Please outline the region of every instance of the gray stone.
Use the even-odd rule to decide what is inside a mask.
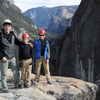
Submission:
[[[28,16],[28,17],[36,22],[36,26],[39,28],[44,27],[46,26],[50,31],[50,28],[53,28],[51,30],[56,30],[52,27],[51,26],[52,24],[56,29],[57,27],[56,31],[57,29],[61,30],[61,29],[65,30],[64,25],[66,23],[68,24],[69,22],[69,25],[71,20],[66,22],[66,21],[65,20],[69,19],[75,12],[78,7],[77,5],[75,6],[69,6],[71,7],[67,6],[59,6],[50,8],[46,7],[42,6],[44,7],[33,8],[28,10],[23,13],[27,16]],[[53,18],[55,15],[55,19]],[[48,24],[50,27],[48,28]],[[59,19],[61,20],[56,20]],[[55,26],[56,25],[58,26]]]
[[[86,81],[93,82],[91,83],[95,82],[95,81],[100,73],[100,5],[99,0],[82,0],[81,4],[79,5],[78,9],[75,14],[72,20],[71,27],[69,33],[67,32],[61,42],[61,45],[56,47],[54,51],[51,54],[51,59],[56,62],[52,64],[52,62],[50,65],[53,72],[52,71],[52,75],[68,76],[81,79]],[[66,40],[69,38],[69,41]]]
[[[13,84],[11,83],[7,83],[8,87],[10,92],[8,93],[2,93],[0,90],[0,97],[1,97],[5,100],[26,100],[24,99],[29,100],[95,100],[96,98],[96,94],[98,90],[98,89],[97,85],[87,82],[81,80],[68,77],[62,77],[52,76],[51,79],[51,85],[47,84],[45,77],[41,75],[39,83],[36,83],[32,84],[30,88],[16,89],[12,88],[13,86]],[[35,75],[32,75],[32,81],[35,77]],[[11,75],[12,76],[12,74],[10,72],[7,73]],[[1,82],[0,84],[0,89],[1,87]],[[6,75],[8,76],[9,76],[9,75]],[[10,76],[9,79],[10,80]],[[12,78],[12,77],[11,78],[12,81]],[[12,82],[10,81],[8,81],[10,82]],[[9,70],[8,71],[11,71]]]

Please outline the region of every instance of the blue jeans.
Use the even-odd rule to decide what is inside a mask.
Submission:
[[[8,59],[8,60],[5,64],[1,59],[0,61],[0,65],[1,69],[0,67],[1,71],[1,80],[2,90],[7,90],[8,88],[6,84],[7,83],[6,74],[7,76],[8,65],[10,67],[13,73],[14,79],[14,86],[16,87],[18,85],[19,79],[19,71],[17,66],[16,65],[16,60],[14,56],[12,59]]]

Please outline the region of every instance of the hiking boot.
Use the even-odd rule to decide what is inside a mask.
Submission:
[[[29,88],[30,86],[30,84],[25,84],[24,87]]]
[[[15,85],[15,89],[20,88],[21,88],[21,83],[19,83],[16,87]]]
[[[38,81],[37,81],[38,83],[40,82]]]
[[[39,80],[34,79],[34,83],[38,82],[39,84]]]
[[[20,88],[24,88],[24,85],[21,85]]]
[[[9,91],[7,90],[2,90],[3,93],[9,93]]]
[[[47,81],[47,84],[51,85],[51,82],[49,81]]]

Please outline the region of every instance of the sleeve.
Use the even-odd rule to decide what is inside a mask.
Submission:
[[[32,61],[34,59],[33,54],[33,48],[31,46],[30,52],[32,57]]]
[[[19,61],[21,61],[21,45],[19,45]]]
[[[15,35],[14,33],[15,39],[15,44],[19,46],[22,42],[20,41],[19,40]]]
[[[2,46],[1,41],[1,35],[0,38],[0,59],[2,59],[4,57],[6,56],[2,53],[1,47],[2,49],[1,44]]]
[[[50,59],[50,46],[48,41],[47,50],[47,59]]]
[[[1,60],[4,56],[5,57],[0,50],[0,58]]]

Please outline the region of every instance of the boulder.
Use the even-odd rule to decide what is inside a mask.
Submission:
[[[0,97],[0,100],[6,100],[4,98]]]
[[[12,69],[8,69],[7,74],[7,82],[9,83],[13,83],[14,77],[13,79],[13,74],[11,70]],[[35,78],[35,75],[33,74],[30,75],[32,76],[30,77]],[[0,82],[1,80],[1,71],[0,73]],[[21,75],[21,71],[19,71],[20,77]]]
[[[96,98],[96,94],[98,89],[97,85],[87,82],[83,81],[82,80],[69,77],[63,77],[55,76],[51,76],[51,85],[47,84],[45,76],[40,75],[40,79],[39,83],[35,83],[34,80],[35,76],[36,75],[32,74],[32,80],[33,80],[32,84],[30,88],[16,89],[13,88],[13,84],[11,83],[7,83],[8,85],[9,91],[11,92],[7,93],[1,93],[1,90],[0,93],[0,97],[4,98],[0,100],[10,100],[8,99],[13,100],[26,100],[24,99],[29,100],[95,100]],[[7,77],[8,78],[12,80],[13,78],[13,76],[11,70],[8,70]],[[0,84],[0,89],[1,87],[1,82]],[[9,80],[8,82],[10,82]]]
[[[99,100],[100,98],[100,79],[95,82],[95,83],[98,87],[98,92],[97,93],[96,100]]]

